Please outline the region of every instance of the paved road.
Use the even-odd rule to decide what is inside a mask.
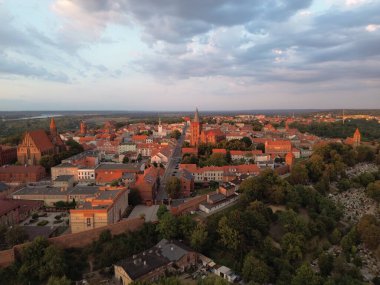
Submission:
[[[167,181],[171,176],[175,169],[175,167],[182,157],[181,154],[181,149],[185,138],[187,127],[185,123],[181,136],[178,140],[172,155],[167,166],[158,191],[156,199],[156,202],[160,203],[163,200],[168,198],[168,196],[165,190],[166,183]]]

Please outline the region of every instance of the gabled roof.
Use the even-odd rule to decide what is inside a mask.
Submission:
[[[31,139],[34,143],[37,148],[42,152],[54,149],[54,147],[49,137],[45,131],[41,129],[40,130],[36,130],[27,132],[26,135],[29,135]]]

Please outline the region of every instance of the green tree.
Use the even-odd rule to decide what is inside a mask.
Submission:
[[[213,166],[222,166],[227,165],[226,156],[221,153],[213,153],[205,162],[206,165]]]
[[[50,276],[63,276],[65,273],[67,268],[66,265],[64,257],[64,253],[62,249],[60,249],[53,245],[51,245],[45,249],[44,256],[42,257],[41,266],[39,269],[39,278],[40,280],[44,280]]]
[[[160,205],[157,211],[157,216],[159,220],[163,217],[164,214],[168,212],[167,206],[165,205]]]
[[[38,237],[32,242],[24,247],[21,253],[21,262],[22,264],[18,272],[18,275],[21,280],[26,281],[36,282],[41,281],[39,273],[41,267],[44,265],[42,261],[45,253],[45,249],[49,246],[48,241],[44,238]]]
[[[305,165],[300,163],[296,163],[291,170],[291,174],[289,178],[289,180],[293,185],[300,184],[304,185],[307,184],[309,178],[308,177],[308,172]]]
[[[371,215],[364,215],[359,221],[357,225],[357,232],[360,237],[360,239],[364,242],[367,247],[373,250],[374,250],[379,246],[380,236],[380,223],[376,218],[375,216]]]
[[[287,233],[282,237],[281,242],[281,246],[285,254],[285,255],[289,261],[296,262],[302,260],[303,254],[304,240],[304,236],[291,233]]]
[[[170,137],[175,139],[178,140],[181,136],[181,132],[178,130],[174,130],[170,135]]]
[[[110,185],[111,187],[115,187],[119,186],[119,180],[113,180]]]
[[[331,243],[335,245],[338,244],[339,244],[340,241],[342,236],[341,231],[340,233],[339,229],[335,228],[331,234],[330,239]]]
[[[43,156],[42,156],[39,162],[40,165],[46,169],[46,171],[50,171],[50,169],[56,165],[58,164],[52,155],[45,155]]]
[[[232,159],[230,150],[227,150],[226,153],[225,160],[229,165],[232,161]]]
[[[163,238],[170,239],[176,238],[178,235],[178,225],[177,220],[170,212],[166,212],[168,213],[163,214],[159,223],[157,226],[157,229],[160,234]]]
[[[262,150],[263,154],[265,151],[265,144],[263,143],[259,143],[256,145],[256,149],[258,150]]]
[[[380,180],[378,180],[374,182],[368,184],[366,191],[366,193],[369,197],[373,199],[379,203],[380,203]]]
[[[186,240],[190,241],[191,235],[194,230],[196,226],[196,222],[193,220],[189,214],[184,214],[186,215],[181,215],[177,220],[178,228],[180,237]]]
[[[317,274],[316,275],[310,266],[310,265],[305,263],[300,267],[296,270],[296,275],[292,278],[291,285],[306,285],[304,284],[313,285],[319,285],[321,284],[321,280]]]
[[[229,285],[230,283],[226,280],[221,278],[221,277],[214,275],[210,275],[206,277],[206,278],[202,280],[202,279],[198,281],[197,285]]]
[[[334,257],[330,254],[325,253],[321,253],[319,256],[318,261],[318,265],[320,269],[321,274],[324,276],[328,276],[332,270],[333,269]]]
[[[65,276],[60,277],[52,276],[48,279],[47,285],[71,285],[72,282]]]
[[[375,180],[375,178],[373,174],[368,172],[365,172],[361,174],[357,177],[359,179],[359,183],[363,185],[365,187],[367,187],[369,184],[374,182]]]
[[[134,188],[133,187],[130,191],[128,199],[129,200],[129,204],[133,206],[135,206],[141,204],[142,200],[138,190]]]
[[[341,240],[340,245],[342,246],[344,253],[349,254],[352,252],[353,247],[357,245],[359,240],[358,231],[357,233],[356,227],[353,227],[350,231],[350,232],[345,235]]]
[[[5,235],[5,240],[7,244],[10,248],[14,246],[14,245],[21,244],[27,240],[28,238],[28,236],[26,232],[21,227],[17,226],[14,226],[8,230]]]
[[[244,137],[241,139],[241,143],[242,142],[244,143],[246,148],[250,148],[252,144],[252,140],[248,137]]]
[[[223,216],[219,221],[217,231],[220,237],[220,241],[222,245],[229,249],[237,251],[236,250],[238,249],[240,240],[239,236],[239,232],[237,231],[229,225],[228,220],[226,216]]]
[[[191,235],[191,238],[190,243],[192,248],[197,251],[202,251],[207,242],[208,232],[205,225],[203,224],[197,224],[197,225]]]
[[[174,177],[170,177],[167,182],[166,185],[165,189],[170,198],[175,199],[179,198],[181,194],[181,182],[179,178],[172,176]]]
[[[246,256],[244,260],[242,272],[245,281],[254,281],[260,284],[267,283],[269,282],[271,275],[271,271],[268,265],[264,262],[260,260],[253,256],[252,252]]]
[[[308,175],[310,179],[314,182],[318,182],[319,180],[322,176],[324,169],[325,166],[324,165],[323,159],[320,155],[316,154],[313,154],[309,159],[306,164],[306,167],[308,171]]]

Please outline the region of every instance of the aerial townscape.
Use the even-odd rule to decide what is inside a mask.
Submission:
[[[1,218],[1,241],[0,261],[2,280],[15,284],[26,282],[55,284],[55,277],[60,282],[80,281],[84,284],[148,284],[165,279],[166,284],[222,284],[226,283],[259,284],[290,282],[297,284],[315,284],[319,280],[345,280],[343,284],[376,283],[380,269],[380,226],[379,222],[380,182],[379,164],[380,114],[349,114],[338,111],[325,111],[297,114],[204,114],[197,109],[181,117],[175,114],[163,113],[161,118],[151,114],[144,119],[125,114],[52,116],[36,120],[46,128],[21,130],[25,120],[3,120],[3,131],[13,133],[2,139],[0,156]],[[315,279],[314,283],[305,283],[306,277]],[[78,126],[64,127],[76,120]],[[337,129],[330,137],[329,129]]]
[[[380,285],[380,0],[246,0],[0,0],[0,285]]]

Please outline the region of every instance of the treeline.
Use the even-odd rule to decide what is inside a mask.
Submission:
[[[0,269],[0,284],[15,285],[21,285],[25,284],[30,285],[36,284],[63,285],[69,285],[75,280],[81,280],[84,273],[88,272],[89,268],[89,262],[92,261],[94,270],[102,269],[111,266],[116,262],[127,257],[140,252],[154,245],[158,242],[158,233],[155,225],[146,222],[139,231],[133,232],[128,232],[113,237],[109,231],[102,232],[98,240],[89,246],[79,249],[61,249],[53,245],[49,244],[48,240],[38,237],[32,242],[23,248],[20,255],[18,255],[15,263],[9,267]],[[112,273],[103,272],[110,278]]]
[[[61,161],[84,151],[84,149],[82,145],[71,139],[72,140],[69,140],[65,143],[67,150],[64,151],[54,155],[46,155],[42,156],[39,162],[39,164],[45,168],[48,173],[52,167],[61,163]]]
[[[230,150],[237,150],[248,151],[258,149],[264,151],[264,144],[254,145],[249,137],[244,137],[239,140],[235,139],[230,141],[224,140],[216,144],[207,144],[203,143],[199,145],[198,150],[198,156],[187,154],[183,155],[182,163],[191,164],[196,164],[200,167],[209,166],[221,166],[228,165],[232,164],[232,160]],[[212,149],[226,149],[226,154],[216,153],[212,153]],[[238,161],[237,164],[245,163],[245,161]],[[253,155],[252,157],[247,157],[247,160],[253,159]],[[188,147],[187,143],[184,147]],[[253,162],[253,160],[250,161]]]
[[[344,139],[348,137],[352,137],[356,129],[359,128],[362,136],[362,141],[374,141],[372,140],[380,141],[380,131],[379,122],[376,120],[354,119],[356,120],[346,120],[344,124],[340,121],[341,122],[328,123],[320,122],[313,122],[310,124],[304,124],[296,122],[289,125],[291,128],[295,128],[303,133],[307,132],[321,137],[338,138]]]
[[[26,131],[40,129],[49,130],[50,122],[50,117],[45,119],[18,120],[12,121],[0,121],[0,144],[9,144],[16,145],[20,143],[23,135]],[[78,130],[81,118],[77,117],[56,117],[55,120],[57,127],[58,131],[61,132],[69,130]]]

